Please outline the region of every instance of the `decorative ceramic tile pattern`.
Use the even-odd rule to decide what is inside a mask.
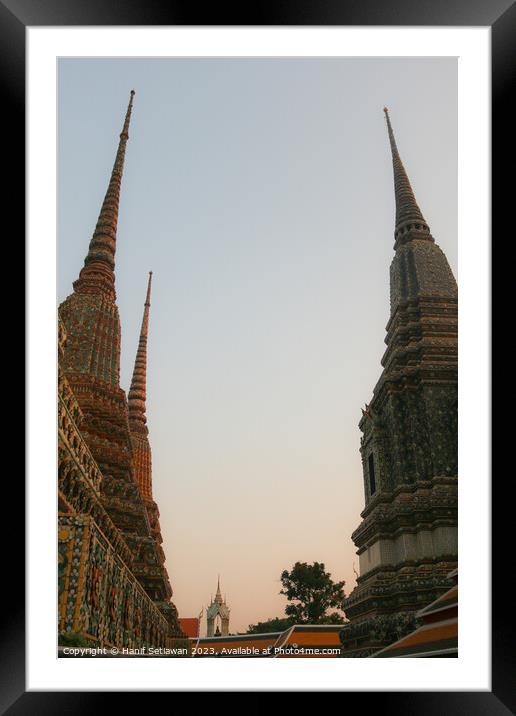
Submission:
[[[78,634],[99,644],[121,647],[165,646],[167,642],[168,628],[167,620],[160,612],[121,559],[117,555],[92,518],[86,515],[62,515],[59,519],[59,632]]]

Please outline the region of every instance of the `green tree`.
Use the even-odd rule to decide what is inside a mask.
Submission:
[[[298,624],[311,624],[344,623],[344,616],[340,611],[327,613],[328,609],[335,608],[340,610],[345,596],[343,589],[345,581],[334,583],[329,572],[326,572],[324,563],[315,562],[311,564],[296,562],[291,571],[284,570],[281,575],[281,582],[284,588],[279,593],[285,595],[290,603],[285,607],[285,614]]]
[[[259,622],[248,626],[247,634],[255,634],[277,632],[282,632],[291,627],[295,622],[289,618],[274,618],[263,622]]]

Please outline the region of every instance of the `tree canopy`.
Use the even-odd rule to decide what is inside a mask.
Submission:
[[[296,562],[291,571],[284,570],[281,575],[281,581],[283,588],[279,593],[285,595],[290,603],[285,607],[285,614],[296,624],[312,624],[345,623],[344,615],[340,612],[345,595],[343,589],[345,582],[333,582],[330,573],[325,571],[325,564],[316,562],[312,564]],[[327,613],[331,608],[339,610]]]
[[[286,630],[294,624],[293,619],[277,617],[255,624],[249,625],[248,629],[246,633],[251,634],[255,634],[277,632],[282,632]]]

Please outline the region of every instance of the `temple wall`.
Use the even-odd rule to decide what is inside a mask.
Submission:
[[[395,566],[407,561],[420,561],[427,558],[433,559],[458,553],[457,527],[447,525],[441,525],[431,529],[424,529],[413,532],[404,532],[391,539],[387,538],[381,538],[365,549],[359,556],[360,574],[362,576],[379,566]]]
[[[90,516],[78,514],[74,515],[60,515],[58,532],[59,588],[59,633],[77,634],[99,645],[134,648],[144,646],[167,647],[168,623],[125,564],[117,555],[113,547]]]

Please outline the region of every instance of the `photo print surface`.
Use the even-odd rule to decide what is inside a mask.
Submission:
[[[457,656],[457,278],[457,58],[341,58],[60,59],[58,63],[58,298],[59,315],[58,626],[59,657],[80,657],[99,649],[112,656],[311,658]]]

